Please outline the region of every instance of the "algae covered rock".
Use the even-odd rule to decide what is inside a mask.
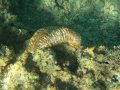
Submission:
[[[120,14],[119,7],[120,9],[120,4],[119,0],[0,0],[0,46],[0,90],[66,90],[119,90],[120,88],[120,27]],[[56,26],[61,28],[66,27],[72,29],[72,34],[66,31],[56,31],[59,29],[48,28],[48,26],[56,27]],[[32,47],[35,47],[35,49],[32,53]],[[78,33],[79,36],[80,34],[80,38],[76,38]],[[45,30],[47,25],[48,30]],[[39,31],[42,34],[38,34]],[[33,38],[37,36],[39,38]],[[47,45],[47,47],[44,46]]]
[[[33,90],[34,89],[36,88],[34,87],[36,83],[35,82],[39,77],[38,76],[27,72],[24,67],[23,68],[20,62],[18,62],[14,64],[9,66],[7,69],[8,70],[5,70],[2,76],[1,83],[1,88],[0,86],[1,90],[17,90],[15,89],[22,90],[27,90],[28,88]],[[34,85],[31,84],[34,83]]]
[[[9,46],[1,45],[0,46],[0,73],[2,73],[2,69],[4,69],[6,65],[10,62],[14,55],[14,53],[13,49],[8,47]]]

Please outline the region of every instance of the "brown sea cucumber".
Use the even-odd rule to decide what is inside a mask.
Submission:
[[[47,28],[42,28],[36,31],[30,40],[29,39],[28,46],[27,45],[29,52],[34,52],[38,49],[40,49],[53,46],[60,44],[67,43],[71,46],[75,48],[77,48],[80,44],[80,36],[72,30],[68,28],[62,27],[45,27]]]
[[[67,43],[71,46],[75,48],[79,47],[80,45],[80,36],[71,29],[64,27],[45,27],[47,28],[42,28],[36,31],[31,38],[27,41],[27,45],[25,51],[17,58],[24,61],[26,61],[27,56],[28,58],[29,53],[35,53],[35,51],[39,50],[37,49],[42,49],[53,46],[60,44]]]

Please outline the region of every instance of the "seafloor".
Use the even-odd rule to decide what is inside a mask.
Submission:
[[[120,0],[0,0],[0,90],[120,90]],[[34,54],[25,52],[27,45],[35,32],[40,28],[48,27],[49,26],[53,26],[66,27],[70,28],[80,36],[80,43],[81,43],[77,49],[72,47],[67,43],[56,45],[52,45],[52,47],[43,48],[37,50]],[[56,40],[60,37],[56,38]]]

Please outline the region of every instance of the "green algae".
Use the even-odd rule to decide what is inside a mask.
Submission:
[[[120,22],[119,11],[119,0],[104,0],[106,1],[100,0],[75,0],[77,1],[71,0],[32,0],[16,0],[18,1],[10,0],[0,0],[0,37],[1,35],[0,42],[0,89],[3,90],[34,90],[65,90],[63,89],[72,90],[119,90],[120,88],[120,33],[119,26]],[[61,26],[61,25],[73,28],[77,33],[80,33],[81,37],[81,46],[77,50],[66,45],[60,46],[55,46],[51,48],[41,49],[37,51],[33,54],[24,55],[24,51],[26,50],[25,45],[26,42],[38,28],[44,27],[50,25],[55,26],[53,25]],[[27,58],[26,63],[21,61]],[[88,49],[94,47],[93,51]],[[91,55],[92,52],[95,55]]]

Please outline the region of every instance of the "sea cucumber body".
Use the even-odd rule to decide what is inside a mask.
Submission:
[[[80,36],[70,29],[69,28],[61,27],[45,27],[47,28],[42,28],[36,31],[30,40],[29,39],[28,46],[27,45],[29,52],[34,52],[38,49],[40,49],[53,46],[56,45],[64,43],[67,43],[71,45],[72,47],[77,48],[80,44]]]

